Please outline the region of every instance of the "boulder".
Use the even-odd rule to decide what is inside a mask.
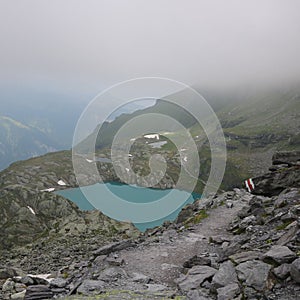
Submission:
[[[230,300],[235,298],[240,292],[240,288],[238,284],[237,283],[233,283],[231,284],[224,286],[226,287],[218,288],[217,291],[217,300]]]
[[[263,259],[263,260],[267,262],[270,261],[272,262],[273,261],[277,263],[278,264],[289,263],[293,261],[296,257],[296,254],[287,247],[285,246],[274,245],[276,246],[272,246],[272,247],[268,252],[264,254]]]
[[[239,279],[240,280],[244,282],[246,286],[253,288],[258,291],[262,291],[266,289],[268,285],[269,274],[271,269],[271,266],[261,261],[253,260],[252,261],[248,261],[240,264],[236,267],[237,274]]]
[[[282,164],[293,165],[300,161],[300,151],[281,151],[275,153],[272,158],[272,161],[274,165],[278,165]]]
[[[219,269],[214,276],[212,280],[212,286],[216,289],[221,288],[219,287],[224,287],[228,285],[233,283],[237,283],[238,281],[237,275],[233,264],[231,261],[227,261],[221,264]]]
[[[284,280],[285,279],[289,276],[291,268],[291,266],[292,265],[288,264],[285,263],[281,265],[276,268],[274,268],[273,272],[277,278]]]

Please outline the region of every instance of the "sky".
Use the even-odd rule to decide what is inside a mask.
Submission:
[[[87,94],[91,96],[115,83],[138,77],[153,76],[170,78],[187,84],[208,87],[220,87],[252,84],[257,85],[274,85],[297,80],[300,75],[300,16],[300,1],[295,0],[169,0],[5,0],[0,0],[0,33],[1,43],[0,52],[0,81],[2,86],[46,89],[67,94]]]

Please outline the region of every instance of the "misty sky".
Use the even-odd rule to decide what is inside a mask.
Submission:
[[[30,87],[37,86],[72,93],[97,92],[105,87],[123,80],[144,76],[160,76],[182,81],[189,85],[210,86],[227,86],[249,83],[258,84],[280,83],[300,78],[300,1],[296,0],[233,0],[209,0],[205,1],[197,0],[94,0],[0,0],[0,35],[1,39],[0,74],[1,83],[12,87],[21,85]]]

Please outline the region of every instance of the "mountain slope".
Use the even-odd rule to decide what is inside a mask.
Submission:
[[[227,144],[228,156],[225,178],[226,183],[221,186],[225,189],[239,185],[245,178],[258,175],[266,171],[271,162],[271,157],[276,150],[291,150],[300,148],[300,88],[296,87],[286,90],[272,89],[268,90],[230,91],[219,93],[206,92],[206,97],[213,107],[222,125]],[[101,152],[106,148],[110,149],[113,138],[122,125],[132,118],[141,115],[151,113],[158,113],[165,114],[177,120],[189,129],[198,146],[201,162],[202,174],[207,175],[210,168],[210,155],[209,144],[202,128],[190,114],[181,108],[162,100],[158,100],[156,104],[149,108],[137,111],[132,114],[123,114],[111,122],[104,123],[99,132],[100,124],[87,140],[97,135],[96,144],[96,149]],[[93,152],[95,149],[86,149],[84,141],[78,146],[83,153]],[[169,144],[162,147],[162,150],[173,150],[175,155],[179,151]],[[209,123],[210,119],[204,120]]]
[[[44,133],[35,127],[26,125],[13,119],[9,117],[4,116],[0,116],[0,169],[7,167],[11,162],[22,159],[26,159],[31,157],[40,155],[48,152],[58,150],[58,145]]]

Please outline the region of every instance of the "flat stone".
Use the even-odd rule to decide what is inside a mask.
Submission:
[[[300,283],[300,258],[299,258],[295,260],[291,265],[290,273],[293,280],[297,282],[298,283]]]
[[[271,266],[261,261],[253,260],[249,261],[239,264],[236,268],[237,273],[239,280],[243,281],[248,286],[253,288],[258,291],[263,291],[267,286],[267,280],[269,279],[269,275],[271,268]]]
[[[84,280],[81,285],[77,288],[77,293],[81,295],[87,296],[95,294],[99,294],[104,291],[105,286],[105,282],[100,280]]]
[[[238,284],[237,283],[233,283],[231,284],[224,286],[226,287],[218,288],[217,291],[217,300],[230,300],[237,296],[240,292],[240,288]]]
[[[221,264],[219,269],[214,276],[212,280],[212,286],[216,289],[221,288],[219,287],[224,287],[228,285],[233,283],[237,283],[238,281],[237,275],[233,264],[231,261],[227,261]]]
[[[292,261],[296,258],[296,254],[287,247],[285,246],[281,246],[275,245],[263,256],[263,260],[266,261],[274,261],[279,264],[288,263]]]
[[[177,279],[176,282],[181,290],[186,292],[197,288],[206,280],[213,277],[217,270],[208,266],[196,266],[189,270],[189,272],[182,278]]]
[[[234,254],[229,257],[235,264],[239,264],[246,261],[251,260],[261,259],[262,255],[262,253],[258,251],[244,251],[246,252],[242,252]]]

